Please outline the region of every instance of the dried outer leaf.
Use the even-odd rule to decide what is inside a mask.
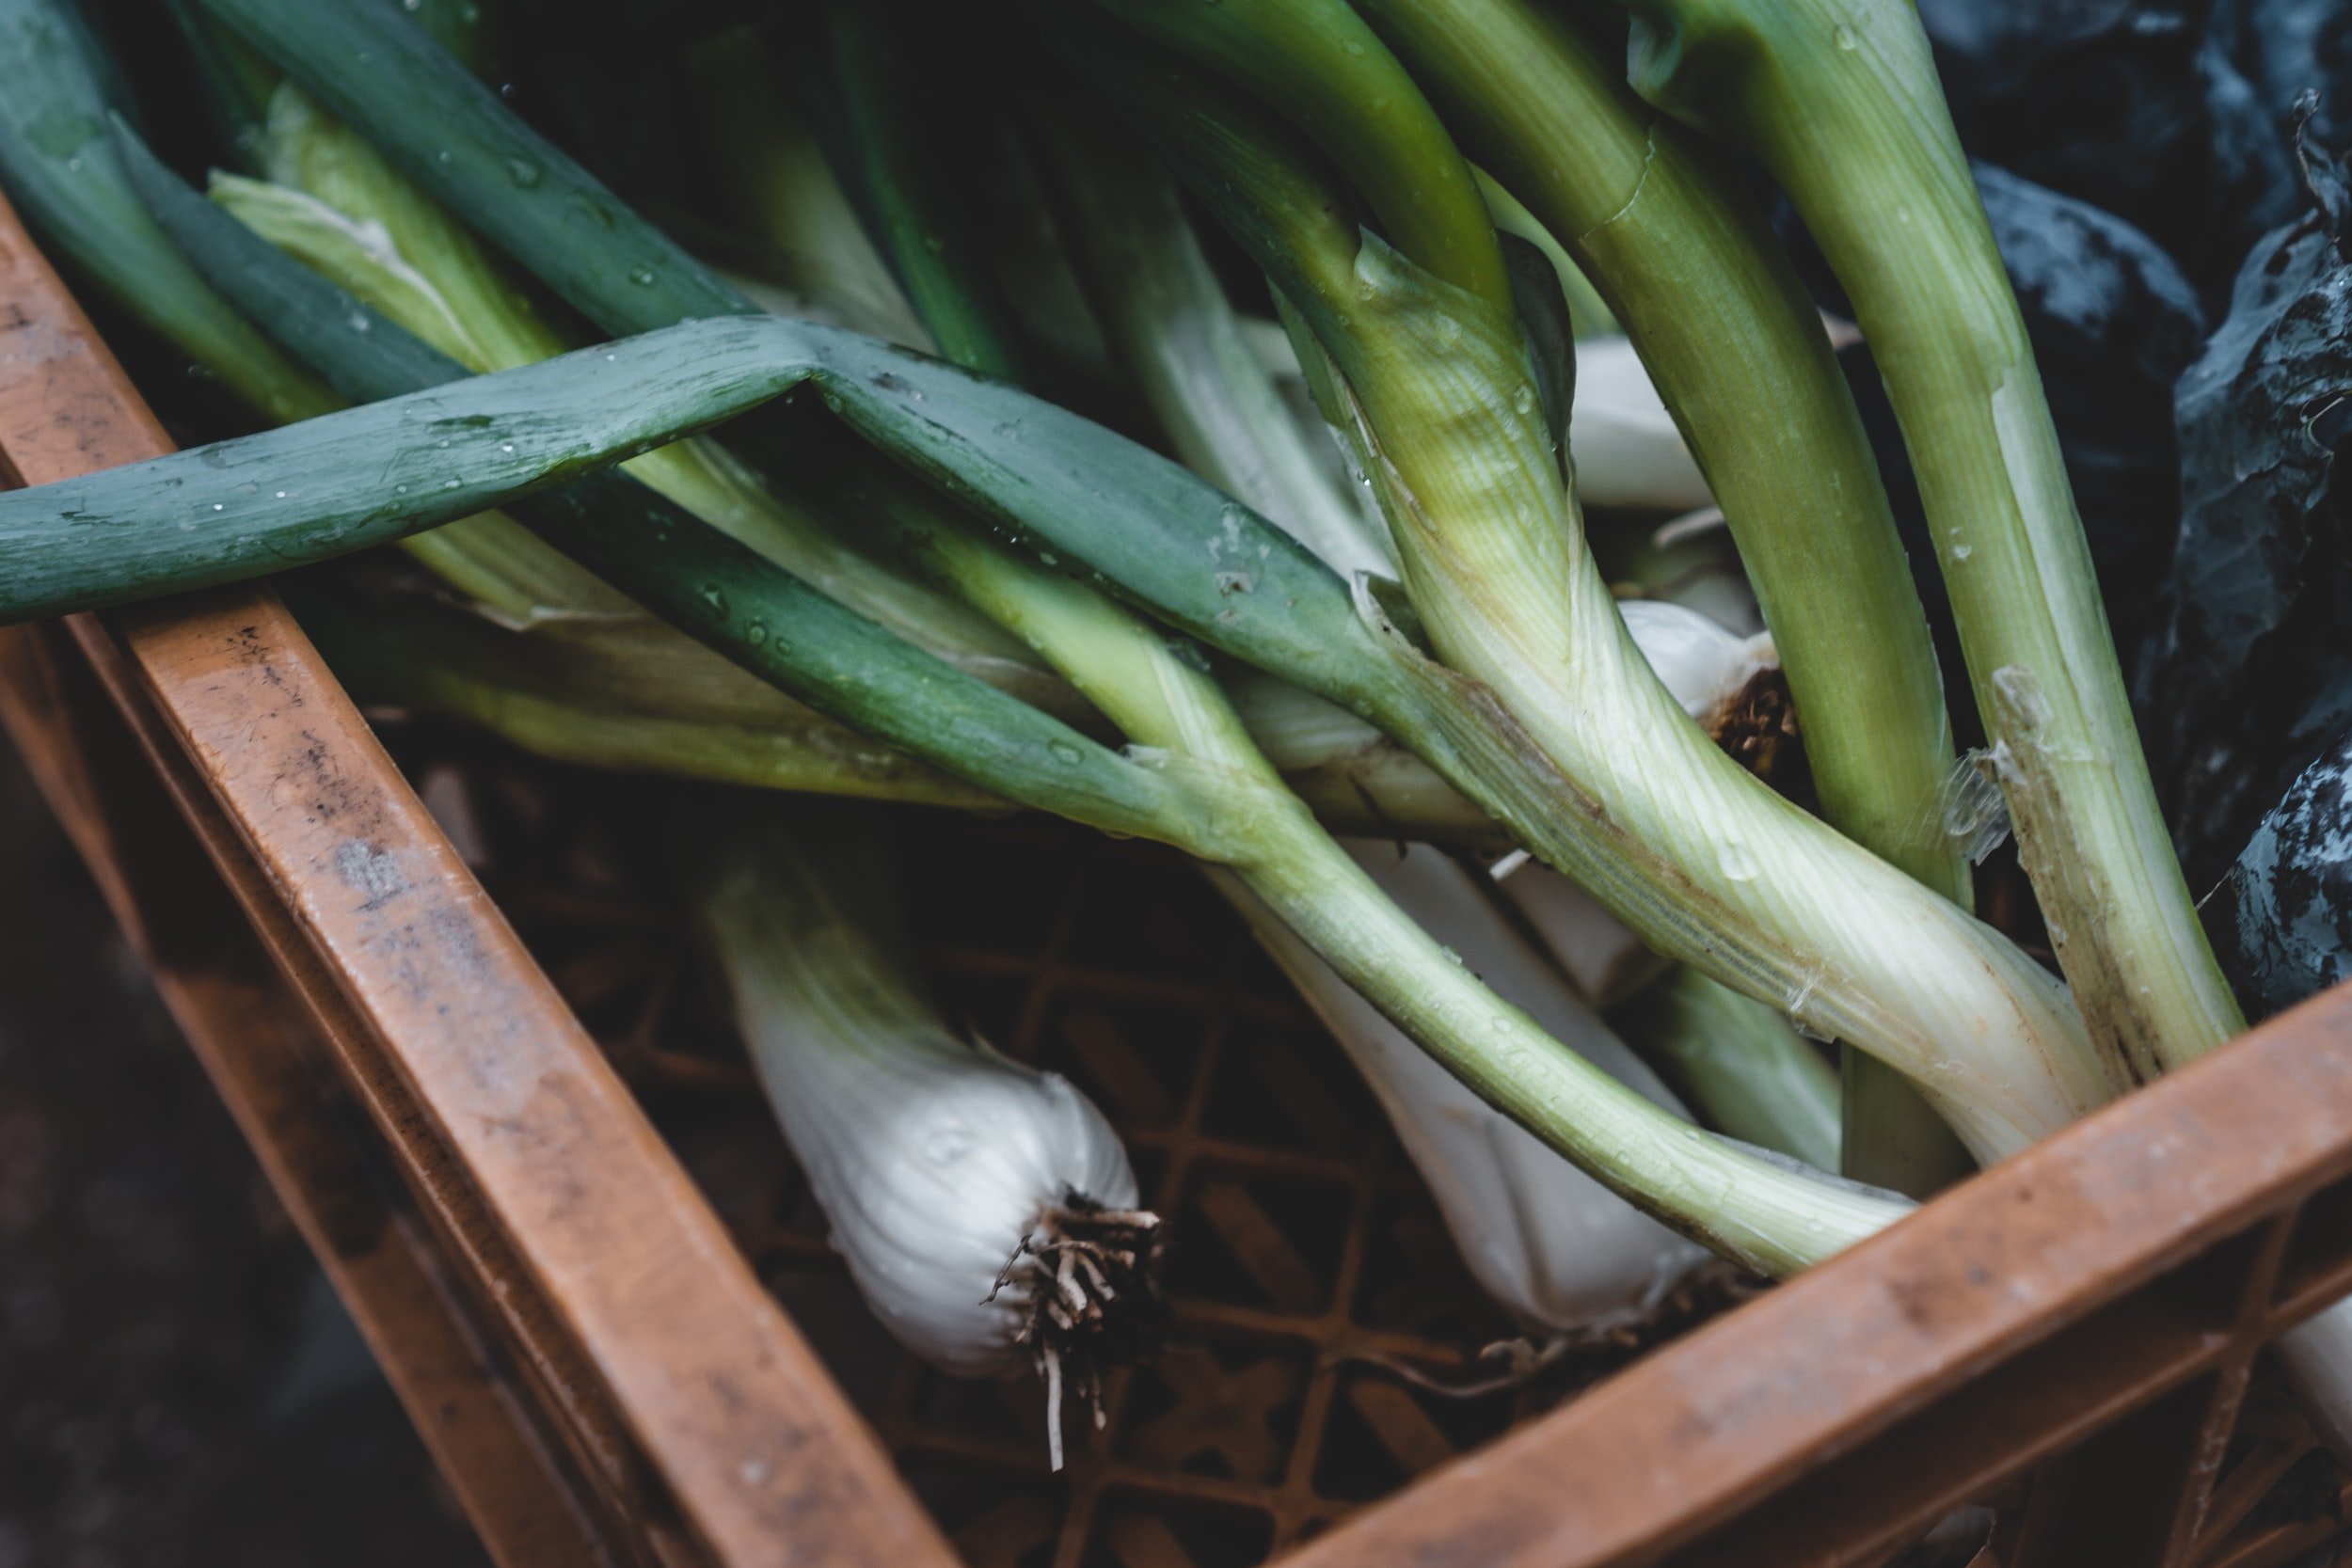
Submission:
[[[2227,877],[2201,907],[2208,931],[2249,1014],[2277,1012],[2352,975],[2352,733],[2346,733],[2299,776],[2276,807],[2265,817]]]
[[[2092,924],[2116,904],[2111,884],[2081,846],[2081,828],[2056,779],[2053,764],[2070,759],[2053,753],[2048,736],[2049,704],[2032,672],[2020,664],[1995,670],[1989,684],[1995,707],[1993,728],[2005,738],[1989,754],[2010,804],[2021,860],[2046,911],[2048,935],[2063,964],[2096,1047],[2112,1069],[2149,1082],[2163,1070],[2157,1047],[2163,1022],[2151,1017],[2115,957],[2117,944],[2103,932],[2062,926],[2061,917]]]
[[[2169,559],[2178,505],[2178,461],[2172,420],[2172,388],[2203,342],[2205,322],[2195,290],[2174,261],[2145,234],[2113,214],[1979,161],[1972,169],[2045,384],[2119,647],[2137,646]]]
[[[2254,236],[2293,214],[2293,170],[2277,118],[2204,28],[2211,0],[1922,0],[1919,9],[1963,144],[1971,154],[2117,214],[2183,259],[2202,288],[2218,288]]]
[[[2181,537],[2161,622],[2144,664],[2138,697],[2161,779],[2170,786],[2168,812],[2195,885],[2206,885],[2334,730],[2352,689],[2352,665],[2342,649],[2343,616],[2352,605],[2352,534],[2335,482],[2335,460],[2352,433],[2352,264],[2340,217],[2347,186],[2343,166],[2305,145],[2315,210],[2258,245],[2240,275],[2229,315],[2176,391],[2185,499]]]

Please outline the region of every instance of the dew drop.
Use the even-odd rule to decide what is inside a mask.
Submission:
[[[1049,742],[1048,750],[1056,760],[1066,765],[1076,766],[1083,760],[1083,754],[1076,745],[1068,741],[1057,739]]]
[[[1841,24],[1834,30],[1834,41],[1839,50],[1849,52],[1854,51],[1859,45],[1856,36],[1851,27]]]
[[[651,267],[642,264],[630,268],[628,276],[630,282],[639,286],[651,286],[656,280],[656,275]]]
[[[511,157],[506,160],[507,170],[514,183],[519,188],[528,189],[535,187],[542,182],[543,174],[540,166],[534,161],[519,157]]]
[[[1757,860],[1747,845],[1738,840],[1725,840],[1717,847],[1718,867],[1724,877],[1735,882],[1747,882],[1755,879],[1761,870]]]

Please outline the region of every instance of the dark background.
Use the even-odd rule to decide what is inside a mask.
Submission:
[[[487,1562],[381,1376],[11,752],[0,740],[0,1568],[145,1568],[425,1564],[475,1568]]]

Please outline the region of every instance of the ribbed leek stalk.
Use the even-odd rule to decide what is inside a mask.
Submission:
[[[1634,87],[1669,113],[1734,139],[1757,156],[1786,189],[1850,295],[1903,428],[1984,723],[1994,741],[2012,819],[2059,958],[2095,1030],[2146,1076],[2202,1054],[2244,1027],[2200,927],[2157,806],[2099,597],[2096,578],[2021,316],[1950,119],[1915,8],[1892,0],[1637,0],[1629,56]]]
[[[1532,0],[1365,0],[1358,7],[1410,66],[1467,146],[1565,245],[1625,326],[1731,525],[1784,658],[1823,815],[1845,834],[1967,909],[1972,895],[1966,864],[1942,832],[1935,809],[1954,752],[1932,645],[1860,419],[1815,311],[1759,214],[1628,91],[1571,25]],[[1864,1082],[1865,1103],[1889,1103],[1890,1124],[1861,1120],[1848,1150],[1869,1179],[1928,1189],[1966,1163],[1925,1107],[1901,1115],[1902,1086]],[[1352,84],[1359,105],[1412,93],[1382,52],[1323,50],[1288,61],[1281,112],[1292,118],[1299,77]],[[1190,22],[1191,52],[1232,74],[1268,76],[1265,64],[1239,68],[1216,32],[1271,42],[1261,4],[1206,28]],[[1340,160],[1361,182],[1419,189],[1445,159],[1416,150],[1417,161]],[[1583,499],[1605,504],[1610,497],[1583,484],[1585,466],[1570,434]],[[1339,133],[1351,142],[1370,139],[1359,123]],[[1332,130],[1310,129],[1329,155]]]
[[[2096,1033],[2147,1076],[2196,1059],[2241,1031],[2244,1021],[2200,926],[2148,772],[2039,372],[1913,7],[1892,0],[1619,0],[1634,17],[1629,61],[1634,87],[1670,113],[1735,139],[1759,158],[1788,192],[1852,301],[1901,424],[2019,843],[2057,950]],[[2352,1459],[2352,1304],[2335,1308],[2281,1342],[2307,1402],[2341,1455]]]
[[[1123,50],[1088,47],[1086,68],[1173,150],[1201,193],[1307,316],[1344,373],[1421,621],[1449,663],[1486,683],[1573,788],[1622,831],[1620,870],[1589,885],[1661,946],[1777,1004],[1820,1034],[1863,1047],[1912,1076],[1983,1158],[2010,1152],[2113,1097],[2128,1080],[2090,1049],[2064,990],[1996,934],[1771,793],[1706,739],[1642,663],[1581,536],[1581,520],[1545,431],[1517,324],[1346,223],[1346,203],[1277,126],[1194,77],[1171,93],[1167,68],[1122,69]],[[1681,910],[1715,940],[1698,942],[1659,921],[1657,899]],[[1775,978],[1724,965],[1731,933]]]
[[[1102,1421],[1100,1369],[1134,1357],[1159,1314],[1152,1275],[1160,1221],[1137,1206],[1137,1184],[1121,1143],[1092,1102],[1059,1075],[1032,1069],[950,1032],[926,999],[891,917],[887,859],[850,825],[829,816],[743,832],[721,844],[698,904],[699,919],[723,971],[755,1069],[857,1286],[876,1316],[911,1351],[953,1375],[993,1376],[1033,1364],[1047,1387],[1051,1467],[1062,1467],[1061,1398],[1066,1381]]]
[[[1796,1034],[1781,1013],[1685,968],[1659,979],[1656,956],[1571,883],[1538,865],[1509,874],[1502,885],[1555,960],[1597,1003],[1613,1006],[1612,1022],[1646,1059],[1661,1064],[1713,1124],[1734,1136],[1805,1160],[1824,1169],[1838,1168],[1840,1145],[1838,1080],[1818,1050]],[[1729,712],[1758,676],[1778,668],[1769,635],[1740,638],[1697,610],[1664,600],[1633,600],[1619,607],[1645,661],[1691,717],[1720,740]]]
[[[1100,128],[1056,121],[1033,141],[1057,187],[1057,215],[1104,329],[1167,436],[1170,449],[1187,467],[1275,521],[1345,578],[1364,570],[1392,576],[1390,550],[1359,508],[1331,482],[1329,463],[1311,449],[1252,348],[1165,174]]]
[[[1484,1290],[1528,1328],[1570,1333],[1640,1317],[1704,1255],[1628,1205],[1454,1081],[1230,876],[1216,879],[1369,1084],[1438,1205],[1467,1267]],[[1466,872],[1435,851],[1366,845],[1349,850],[1359,865],[1497,992],[1526,1007],[1546,1031],[1658,1104],[1680,1114],[1672,1094],[1501,917]]]

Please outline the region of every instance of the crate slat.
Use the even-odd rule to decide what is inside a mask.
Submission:
[[[871,1433],[765,1291],[628,1095],[407,786],[282,606],[266,589],[238,587],[74,623],[87,646],[114,642],[170,743],[210,796],[226,831],[206,845],[268,942],[271,924],[311,954],[289,977],[298,990],[332,982],[312,1011],[342,1011],[379,1051],[383,1072],[352,1085],[472,1263],[511,1259],[515,1274],[469,1282],[495,1305],[533,1296],[546,1307],[542,1340],[523,1346],[574,1416],[609,1404],[627,1451],[584,1455],[664,1557],[730,1564],[946,1565],[954,1559]],[[0,204],[0,449],[19,483],[45,483],[168,451],[165,435],[6,204]]]

